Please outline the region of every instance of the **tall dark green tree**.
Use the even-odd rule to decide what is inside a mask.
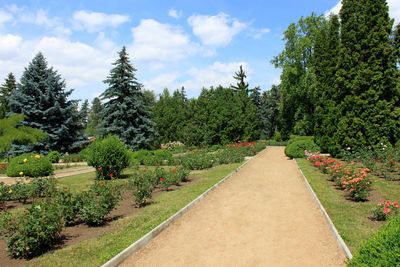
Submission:
[[[47,62],[42,53],[39,52],[25,70],[17,86],[17,89],[12,91],[9,101],[11,113],[25,115],[25,120],[21,122],[21,125],[37,128],[48,135],[48,139],[40,143],[36,143],[34,147],[30,147],[22,145],[14,147],[13,153],[17,154],[21,153],[30,152],[32,149],[37,152],[46,152],[51,150],[64,151],[70,151],[76,149],[87,140],[86,138],[78,133],[81,129],[77,122],[79,117],[75,111],[77,106],[77,100],[67,100],[73,90],[65,90],[66,84],[59,74],[52,67],[48,69]]]
[[[6,78],[4,83],[0,87],[0,119],[4,118],[6,117],[8,112],[10,112],[9,103],[9,98],[11,94],[12,90],[16,89],[16,80],[13,74],[9,73],[8,77]]]
[[[329,18],[329,23],[322,26],[320,31],[316,38],[314,51],[315,69],[315,107],[315,114],[314,135],[316,143],[320,146],[323,151],[327,151],[332,150],[335,146],[333,136],[337,128],[337,109],[336,102],[334,101],[335,89],[334,84],[335,82],[336,68],[338,57],[340,41],[339,30],[340,25],[338,15],[334,15]]]
[[[291,133],[302,135],[312,135],[314,131],[314,115],[315,111],[314,98],[315,79],[314,66],[314,45],[316,37],[321,27],[326,21],[324,17],[313,14],[305,18],[301,18],[298,23],[292,23],[284,33],[285,49],[271,61],[277,68],[282,68],[280,91],[281,99],[279,121],[279,127],[282,134],[287,139]]]
[[[116,66],[111,70],[109,75],[104,82],[109,86],[101,96],[104,101],[104,109],[102,113],[102,118],[103,122],[101,126],[101,134],[115,134],[133,150],[151,147],[155,134],[154,127],[154,123],[150,120],[152,116],[148,108],[145,104],[143,93],[141,89],[141,84],[137,82],[135,75],[136,69],[131,65],[125,46],[119,53],[119,59],[112,65]]]
[[[98,97],[95,97],[92,102],[90,112],[88,118],[88,122],[86,130],[86,134],[90,136],[98,136],[99,134],[99,130],[98,128],[101,123],[101,115],[103,108],[101,101]]]
[[[187,123],[187,100],[185,91],[182,87],[182,91],[176,90],[171,97],[168,89],[164,89],[163,93],[159,95],[159,100],[156,102],[154,110],[154,118],[156,126],[156,132],[158,133],[157,142],[155,143],[159,144],[166,143],[170,141],[179,141],[183,142],[183,130]]]
[[[86,130],[88,122],[88,118],[90,111],[89,105],[89,101],[86,99],[83,103],[79,111],[80,120],[79,122],[81,125],[83,130]]]
[[[389,39],[392,33],[393,20],[389,18],[386,0],[363,0],[357,1],[343,0],[343,5],[340,12],[341,26],[341,42],[335,87],[336,91],[335,100],[338,105],[338,128],[333,140],[338,144],[338,149],[348,146],[354,149],[371,147],[383,143],[394,143],[400,139],[400,97],[396,64],[396,50]]]
[[[247,77],[243,69],[241,64],[238,72],[235,72],[234,78],[237,82],[237,84],[235,85],[231,85],[231,88],[239,92],[245,92],[247,95],[249,91],[249,84],[243,80]]]
[[[279,85],[273,85],[271,90],[263,92],[261,99],[261,106],[262,104],[260,120],[261,126],[261,138],[269,139],[273,138],[277,130],[278,119],[279,115],[279,106],[280,100]]]

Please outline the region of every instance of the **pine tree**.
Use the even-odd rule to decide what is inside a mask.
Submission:
[[[242,91],[248,94],[248,87],[249,87],[248,83],[245,83],[244,80],[247,77],[244,71],[243,70],[242,65],[240,65],[239,71],[235,73],[234,79],[238,81],[237,82],[236,86],[231,85],[231,88],[237,91]]]
[[[4,83],[0,87],[0,119],[4,118],[6,117],[8,112],[10,112],[9,104],[9,100],[8,99],[10,96],[12,91],[16,89],[16,80],[13,74],[9,73],[8,77],[6,78]]]
[[[18,154],[28,152],[32,149],[37,152],[47,152],[52,150],[63,151],[70,151],[76,149],[82,144],[86,142],[86,138],[78,133],[81,128],[77,123],[79,118],[75,111],[77,104],[77,100],[67,100],[73,90],[65,91],[66,84],[59,74],[52,68],[48,68],[47,62],[42,53],[39,52],[25,70],[18,84],[16,90],[13,90],[9,99],[11,113],[16,114],[16,113],[25,115],[25,120],[21,122],[22,125],[37,128],[48,135],[48,139],[43,142],[35,144],[33,148],[22,145],[14,147],[13,153]]]
[[[85,130],[87,127],[88,121],[88,117],[90,112],[89,105],[89,101],[86,99],[83,103],[80,109],[79,114],[80,118],[80,122],[79,122],[81,125],[83,130]]]
[[[335,146],[333,136],[336,131],[337,124],[336,109],[336,105],[333,99],[335,92],[334,86],[336,71],[336,66],[338,59],[340,41],[339,30],[339,19],[337,15],[332,15],[329,20],[329,23],[323,26],[316,38],[314,51],[315,67],[315,74],[316,78],[315,85],[315,116],[314,135],[316,143],[321,147],[322,151],[332,150]]]
[[[105,135],[110,134],[115,134],[133,150],[151,147],[154,138],[155,132],[153,128],[155,124],[150,120],[151,115],[149,108],[144,104],[144,97],[141,88],[141,84],[138,83],[135,76],[136,69],[131,64],[125,47],[119,53],[119,59],[114,63],[115,67],[111,71],[104,83],[110,85],[100,97],[105,101],[102,116],[103,121],[100,133]]]
[[[86,130],[86,134],[90,136],[98,136],[99,132],[98,128],[101,123],[101,115],[103,108],[101,101],[98,97],[95,97],[92,102],[90,112],[88,118],[88,122]]]
[[[270,91],[263,92],[261,99],[262,106],[261,125],[261,137],[263,138],[270,139],[274,137],[276,130],[278,122],[279,113],[280,93],[279,95],[280,88],[279,90],[280,85],[273,85]]]
[[[340,13],[341,23],[341,42],[336,80],[336,88],[335,101],[338,105],[338,128],[333,140],[340,146],[335,150],[348,146],[354,149],[365,149],[383,143],[395,143],[400,137],[400,120],[399,98],[400,94],[397,85],[396,52],[390,41],[393,22],[389,17],[387,4],[385,0],[368,0],[356,1],[344,0]]]

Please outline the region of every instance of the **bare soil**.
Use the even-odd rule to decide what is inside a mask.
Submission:
[[[134,201],[129,191],[125,191],[123,194],[123,200],[119,201],[119,206],[115,209],[107,216],[104,224],[97,227],[91,227],[81,222],[77,221],[75,225],[66,227],[62,233],[62,238],[56,246],[55,249],[59,249],[91,239],[96,238],[111,232],[118,230],[119,225],[116,221],[119,219],[130,216],[138,212],[139,208],[135,206]],[[30,260],[20,259],[12,259],[6,251],[7,246],[4,239],[0,239],[0,267],[17,267],[24,266],[29,262],[34,262],[35,258]],[[171,186],[168,190],[175,190],[181,187],[183,187],[195,182],[202,177],[198,176],[189,176],[187,182],[183,182],[178,186]],[[23,205],[16,201],[10,201],[8,204],[8,209],[13,209],[22,207]],[[156,189],[152,195],[152,199],[154,200],[165,191],[161,189]],[[32,204],[29,200],[26,204]],[[147,204],[151,204],[150,200]]]
[[[305,185],[296,166],[293,161],[284,156],[284,147],[270,147],[253,159],[237,173],[201,201],[174,224],[164,231],[143,248],[126,260],[121,266],[345,266],[346,257],[344,253],[339,247],[324,218]]]

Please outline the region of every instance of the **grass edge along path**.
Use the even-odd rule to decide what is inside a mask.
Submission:
[[[370,217],[372,213],[372,209],[375,208],[378,203],[374,201],[356,202],[346,199],[343,195],[343,191],[337,190],[329,181],[329,175],[324,174],[305,159],[296,159],[298,165],[322,204],[329,215],[340,235],[347,245],[352,253],[372,235],[377,231],[382,224],[382,222],[371,221]],[[379,195],[387,196],[388,194],[384,188],[387,187],[392,187],[390,183],[379,178],[373,177],[374,182],[373,186]],[[392,196],[395,195],[388,193]]]
[[[118,230],[95,239],[85,241],[81,243],[59,250],[47,253],[28,265],[31,266],[99,266],[115,256],[127,247],[139,239],[165,220],[171,216],[215,184],[234,171],[244,163],[239,163],[216,166],[204,171],[198,172],[194,174],[203,177],[193,184],[173,191],[166,192],[157,197],[152,204],[143,208],[138,214],[122,219],[118,223]]]

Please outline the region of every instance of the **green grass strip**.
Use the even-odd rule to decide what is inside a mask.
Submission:
[[[341,191],[337,190],[334,186],[329,183],[329,175],[324,174],[305,159],[296,159],[299,166],[333,222],[339,233],[352,252],[360,246],[372,234],[376,232],[380,225],[379,223],[373,222],[368,218],[371,214],[371,210],[378,204],[372,201],[360,202],[356,202],[346,199],[343,195]],[[383,180],[375,177],[373,185],[377,188],[378,193],[382,195],[389,194],[394,197],[399,196],[398,191],[393,187],[398,185]]]
[[[115,232],[107,234],[96,239],[88,240],[75,245],[70,246],[63,249],[48,253],[42,256],[29,265],[32,266],[99,266],[106,262],[127,247],[139,239],[155,227],[178,211],[198,196],[227,175],[238,168],[242,163],[234,164],[222,165],[203,171],[196,171],[193,175],[198,175],[202,178],[192,184],[174,191],[167,192],[162,194],[150,205],[144,208],[138,213],[132,216],[122,219],[118,221],[119,229]]]

